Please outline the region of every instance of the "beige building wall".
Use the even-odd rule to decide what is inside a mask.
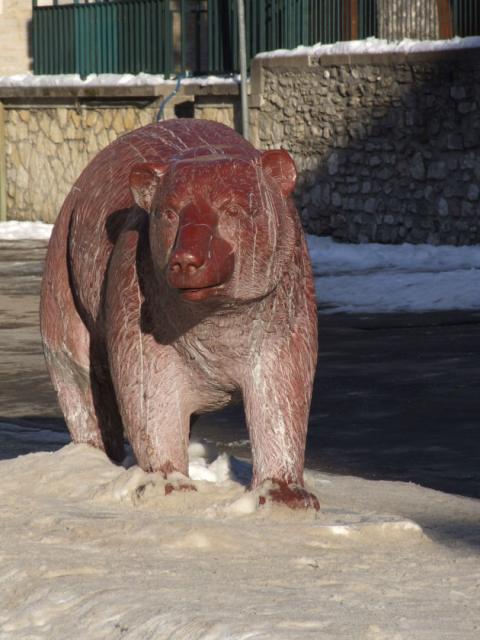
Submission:
[[[238,85],[228,83],[205,87],[189,84],[182,86],[180,92],[165,103],[164,99],[172,95],[173,83],[149,87],[93,87],[82,88],[54,87],[18,88],[0,87],[0,218],[3,197],[6,205],[5,212],[9,219],[54,221],[65,197],[88,162],[103,148],[120,136],[132,130],[155,122],[160,105],[164,102],[164,119],[178,117],[182,112],[200,119],[214,120],[232,126],[239,122],[239,108]]]
[[[32,7],[31,0],[0,0],[0,76],[27,73],[30,69],[31,60],[29,53],[28,30],[31,19]]]

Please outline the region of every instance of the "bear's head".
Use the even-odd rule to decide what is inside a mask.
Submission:
[[[149,239],[155,271],[184,301],[197,302],[210,300],[247,301],[262,298],[275,289],[289,264],[297,238],[298,228],[295,219],[295,208],[290,197],[295,185],[296,173],[294,162],[285,150],[272,150],[261,153],[252,148],[251,156],[238,155],[234,147],[199,147],[187,151],[164,163],[148,163],[133,166],[130,176],[130,186],[135,202],[149,214]]]

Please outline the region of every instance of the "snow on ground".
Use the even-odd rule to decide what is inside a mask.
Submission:
[[[323,312],[370,313],[421,312],[460,309],[472,310],[480,308],[480,246],[468,246],[460,247],[404,244],[400,245],[384,245],[372,243],[360,245],[339,243],[327,237],[308,236],[308,243],[313,265],[317,298]]]
[[[41,222],[19,221],[11,220],[4,222],[0,222],[0,240],[49,240],[53,227],[53,225]]]
[[[2,517],[0,544],[0,639],[160,640],[170,638],[196,640],[298,639],[364,640],[475,640],[479,632],[480,561],[477,550],[468,543],[480,513],[479,502],[442,494],[410,485],[307,473],[308,484],[321,498],[322,510],[318,516],[277,507],[256,508],[256,499],[243,488],[250,472],[248,464],[215,454],[197,442],[191,449],[191,472],[198,491],[165,495],[165,481],[134,466],[127,468],[115,466],[99,451],[83,445],[69,445],[54,453],[35,453],[1,462],[0,500]],[[407,513],[425,519],[424,531]],[[439,524],[448,537],[435,540]]]
[[[317,299],[323,313],[373,313],[419,312],[461,309],[471,310],[480,308],[479,284],[480,280],[480,246],[460,247],[404,244],[398,245],[365,244],[361,245],[344,244],[327,237],[308,236],[308,243],[314,269]],[[53,225],[36,222],[22,222],[10,221],[0,224],[0,239],[48,239]]]

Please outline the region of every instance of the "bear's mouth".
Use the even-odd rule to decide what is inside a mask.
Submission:
[[[201,301],[215,295],[220,291],[223,286],[222,284],[215,284],[215,285],[193,288],[182,287],[177,289],[178,292],[183,299],[189,301]]]

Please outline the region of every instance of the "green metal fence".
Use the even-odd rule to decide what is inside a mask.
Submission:
[[[75,0],[74,4],[59,5],[57,0],[50,6],[37,6],[37,0],[33,0],[32,36],[33,44],[33,68],[35,74],[92,73],[186,73],[231,73],[239,70],[236,0],[81,0]],[[423,38],[480,35],[480,0],[424,0],[423,4],[406,0],[245,0],[247,39],[247,53],[250,58],[262,51],[343,40],[362,39],[370,36],[389,37],[416,37]]]
[[[32,25],[33,67],[35,74],[53,74],[78,73],[83,76],[92,73],[170,73],[173,64],[172,51],[171,13],[168,8],[168,2],[160,0],[117,0],[113,2],[77,3],[73,4],[33,7]]]

